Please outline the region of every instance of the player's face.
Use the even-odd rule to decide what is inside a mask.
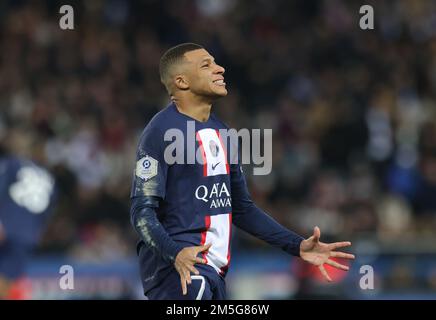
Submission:
[[[201,49],[188,52],[184,55],[189,63],[188,66],[187,74],[189,81],[189,87],[192,92],[198,95],[216,98],[222,97],[227,95],[226,83],[224,81],[224,75],[225,69],[219,65],[215,63],[214,57],[209,54],[205,49]]]

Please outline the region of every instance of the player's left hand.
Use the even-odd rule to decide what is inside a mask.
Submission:
[[[350,246],[352,242],[339,242],[328,244],[319,241],[321,233],[319,228],[315,226],[313,235],[309,238],[301,242],[300,247],[300,256],[303,260],[308,262],[318,267],[323,275],[327,280],[331,282],[332,280],[324,268],[324,264],[327,264],[336,268],[347,271],[349,270],[349,267],[336,262],[329,258],[333,257],[349,259],[353,259],[356,257],[354,255],[337,251],[333,251],[339,248]]]

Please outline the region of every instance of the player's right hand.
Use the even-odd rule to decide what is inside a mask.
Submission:
[[[197,257],[198,254],[202,252],[207,252],[211,246],[210,242],[209,244],[204,245],[200,246],[187,247],[181,250],[176,257],[175,262],[175,267],[180,276],[183,295],[187,295],[187,284],[191,284],[191,272],[197,275],[200,273],[194,266],[195,263],[206,264],[206,260],[202,258]]]

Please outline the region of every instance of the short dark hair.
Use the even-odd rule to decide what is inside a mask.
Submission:
[[[195,51],[193,50],[203,49],[203,46],[193,43],[182,43],[167,50],[162,56],[160,60],[159,69],[161,82],[164,84],[168,92],[171,92],[169,87],[171,72],[171,68],[182,61],[186,52]]]

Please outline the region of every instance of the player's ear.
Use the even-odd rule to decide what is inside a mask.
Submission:
[[[183,75],[177,75],[176,77],[175,75],[174,82],[175,86],[180,90],[185,90],[189,89],[189,83],[187,77]]]

